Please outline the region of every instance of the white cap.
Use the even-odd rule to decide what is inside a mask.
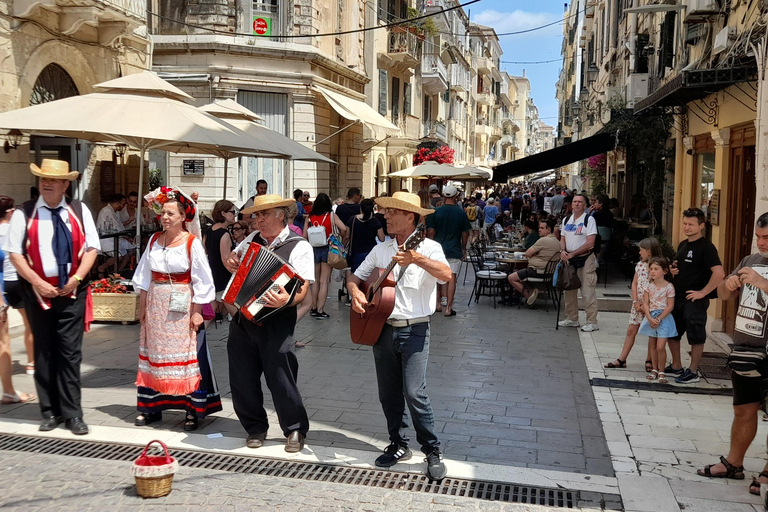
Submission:
[[[457,188],[451,185],[447,185],[443,187],[442,195],[446,198],[451,198],[455,197],[458,193],[458,192]]]
[[[435,184],[433,184],[429,186],[429,191],[430,193],[434,192],[438,192],[438,186]]]

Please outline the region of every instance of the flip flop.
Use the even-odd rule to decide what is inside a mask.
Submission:
[[[456,314],[457,314],[455,310],[451,310],[451,313],[445,315],[443,315],[447,317],[456,316]]]
[[[1,403],[5,405],[24,403],[32,401],[36,399],[36,395],[33,393],[19,393],[17,392],[13,394],[7,393],[3,393]]]

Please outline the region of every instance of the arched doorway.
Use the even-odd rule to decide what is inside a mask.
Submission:
[[[389,178],[389,192],[391,196],[395,192],[399,191],[401,188],[401,184],[402,180],[399,178]],[[398,171],[396,159],[392,158],[390,159],[389,174],[390,174]]]
[[[375,175],[374,180],[374,197],[378,197],[381,193],[387,190],[386,184],[385,169],[383,158],[379,158],[376,163]]]

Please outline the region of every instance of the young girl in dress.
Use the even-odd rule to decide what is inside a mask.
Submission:
[[[626,367],[627,358],[635,342],[636,335],[644,317],[643,307],[645,290],[648,285],[648,261],[652,258],[662,257],[662,250],[657,238],[644,238],[638,245],[640,260],[636,265],[635,272],[631,287],[632,299],[632,307],[630,313],[629,322],[623,347],[620,356],[614,361],[606,364],[605,368],[617,369]],[[652,355],[656,348],[649,341],[645,369],[646,373],[653,370]]]
[[[675,290],[673,284],[667,280],[670,276],[669,271],[669,265],[666,258],[651,258],[648,263],[650,282],[645,291],[644,304],[645,317],[639,329],[640,334],[649,335],[649,344],[655,345],[655,350],[651,353],[653,369],[647,376],[648,381],[658,379],[659,383],[668,383],[664,371],[666,360],[666,349],[667,339],[677,335],[675,323],[671,315],[674,305]]]

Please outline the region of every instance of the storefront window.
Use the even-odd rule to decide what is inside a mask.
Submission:
[[[705,213],[707,221],[707,225],[705,233],[705,237],[711,239],[710,212],[709,206],[711,197],[714,189],[715,157],[714,153],[702,153],[697,155],[697,178],[696,183],[698,187],[698,192],[696,196],[696,200],[698,204],[693,205],[698,207]]]

